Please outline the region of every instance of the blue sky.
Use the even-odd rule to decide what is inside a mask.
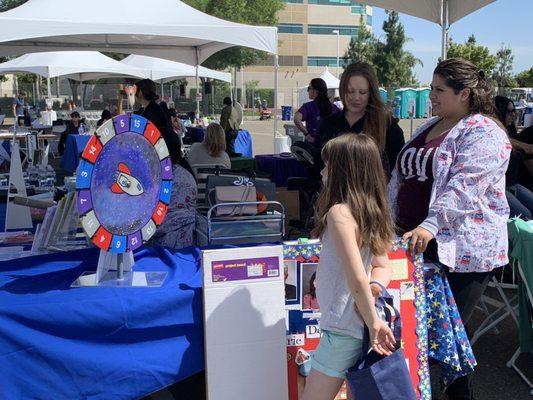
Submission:
[[[498,0],[452,24],[449,33],[455,42],[464,42],[470,34],[474,34],[478,43],[486,46],[495,54],[502,44],[512,47],[514,58],[513,68],[516,73],[533,67],[533,0]],[[405,47],[424,63],[423,67],[417,66],[415,70],[418,80],[423,84],[429,83],[435,66],[441,51],[441,31],[440,26],[434,23],[400,13],[400,20],[404,26],[406,34],[413,40]],[[373,31],[379,37],[383,37],[382,25],[387,16],[382,8],[373,7]]]

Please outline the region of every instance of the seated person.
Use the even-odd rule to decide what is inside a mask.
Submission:
[[[170,108],[168,112],[169,114],[169,125],[170,125],[173,132],[177,134],[182,144],[183,144],[183,138],[185,135],[187,131],[184,125],[175,108]]]
[[[67,124],[65,131],[61,133],[60,140],[58,146],[58,151],[60,155],[63,155],[66,143],[67,136],[71,134],[80,134],[80,128],[83,129],[81,117],[79,112],[75,111],[70,114],[71,120]]]
[[[227,169],[231,169],[231,161],[226,151],[226,142],[224,130],[220,124],[216,123],[212,123],[206,128],[205,133],[204,142],[200,143],[194,143],[191,147],[188,157],[189,165],[208,164],[215,165],[220,165]]]
[[[112,119],[112,115],[110,111],[106,109],[104,109],[101,114],[101,118],[98,121],[96,126],[99,127],[109,120]]]
[[[189,165],[186,160],[182,157],[180,143],[177,136],[170,136],[165,140],[167,144],[172,162],[173,168],[173,180],[171,196],[171,202],[167,210],[167,214],[165,218],[150,241],[150,245],[159,245],[167,248],[173,251],[190,246],[195,245],[196,217],[197,185]]]

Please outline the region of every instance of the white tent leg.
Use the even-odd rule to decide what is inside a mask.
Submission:
[[[448,22],[448,0],[441,0],[441,20],[442,34],[442,38],[441,59],[444,60],[447,58],[447,44]]]
[[[199,51],[197,47],[195,49],[196,58],[195,67],[195,71],[196,91],[196,117],[199,118],[200,114],[200,110],[199,89]]]
[[[47,77],[47,93],[49,98],[53,97],[52,96],[51,89],[51,84],[50,77]]]
[[[164,94],[164,90],[163,79],[160,80],[161,96],[161,100],[163,100]]]
[[[278,133],[278,121],[277,117],[278,101],[278,72],[279,68],[278,59],[278,55],[275,55],[274,58],[274,108],[273,112],[274,124],[274,139]]]

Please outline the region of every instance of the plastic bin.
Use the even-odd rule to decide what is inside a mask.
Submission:
[[[432,111],[431,103],[429,98],[430,90],[432,89],[425,87],[427,88],[420,88],[416,90],[417,92],[416,118],[427,118],[431,116],[431,109]]]
[[[395,90],[395,96],[401,97],[401,103],[400,118],[408,118],[416,116],[416,112],[417,92],[414,88],[403,88]],[[413,115],[408,114],[411,109],[413,111]]]
[[[282,116],[282,120],[284,121],[288,121],[292,120],[292,106],[282,106],[281,108]]]
[[[291,142],[290,145],[294,144],[296,142],[300,141],[304,141],[305,137],[303,134],[295,125],[291,124],[284,124],[285,132],[288,137],[290,137]]]

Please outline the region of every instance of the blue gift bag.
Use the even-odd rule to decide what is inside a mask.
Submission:
[[[362,350],[362,356],[353,367],[347,371],[347,383],[355,399],[368,400],[417,400],[416,396],[403,353],[400,347],[401,339],[401,325],[400,314],[393,306],[392,298],[383,286],[383,295],[377,300],[376,305],[379,310],[379,314],[383,314],[394,334],[398,348],[389,356],[382,356],[371,350],[368,330],[365,326]]]

